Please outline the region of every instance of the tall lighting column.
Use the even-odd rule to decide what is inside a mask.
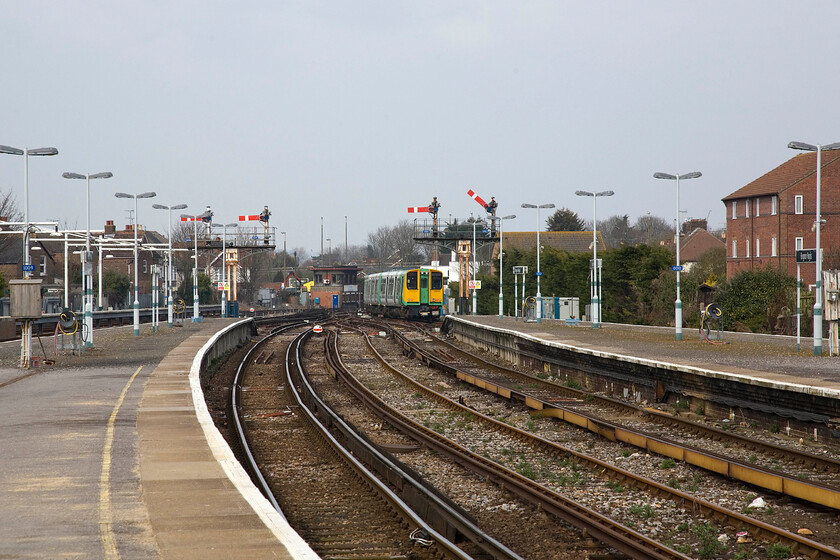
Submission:
[[[184,215],[182,214],[180,219],[194,222],[194,260],[193,283],[193,313],[192,322],[200,322],[199,294],[198,285],[198,223],[200,220],[199,216]]]
[[[168,327],[172,329],[174,320],[172,286],[172,241],[171,214],[172,210],[178,210],[187,208],[187,204],[181,204],[170,206],[159,204],[153,204],[153,208],[168,210],[168,255],[167,260],[168,264],[167,271],[166,285],[168,316]]]
[[[538,205],[524,203],[520,204],[522,208],[535,208],[537,211],[537,262],[537,270],[535,274],[537,284],[536,291],[537,321],[541,323],[542,315],[542,299],[540,289],[540,278],[542,275],[540,268],[540,253],[541,249],[540,244],[540,209],[548,209],[556,207],[553,203]]]
[[[29,278],[31,273],[30,269],[31,261],[29,247],[29,234],[30,236],[28,193],[29,189],[28,170],[28,156],[50,156],[58,154],[58,150],[53,147],[37,148],[34,149],[28,148],[21,149],[8,146],[0,145],[0,153],[15,155],[24,155],[24,215],[25,226],[23,234],[23,264],[27,266],[23,271],[23,278]]]
[[[119,192],[115,193],[115,197],[122,198],[134,199],[134,225],[133,229],[134,237],[134,287],[133,316],[134,336],[139,336],[140,332],[139,303],[138,267],[138,243],[137,232],[139,225],[139,219],[137,209],[137,199],[153,198],[157,194],[151,191],[137,194],[131,194]]]
[[[590,285],[591,289],[590,291],[592,306],[591,328],[600,328],[600,324],[602,320],[601,307],[601,276],[597,258],[597,218],[596,205],[598,197],[613,196],[615,191],[609,190],[595,193],[581,190],[579,190],[574,193],[579,196],[588,196],[593,198],[593,256],[592,273]]]
[[[816,260],[815,298],[813,318],[814,355],[822,355],[823,310],[822,305],[822,256],[820,235],[821,231],[821,151],[840,149],[840,142],[824,145],[813,145],[801,142],[793,141],[787,145],[792,149],[808,151],[815,151],[817,155],[816,176],[816,208],[815,219],[816,249],[817,253]]]
[[[503,217],[492,217],[499,221],[499,236],[500,244],[499,261],[500,259],[499,270],[500,279],[499,288],[499,319],[503,319],[503,312],[504,308],[503,299],[503,289],[502,291],[503,278],[503,220],[515,219],[516,215],[511,214]]]
[[[101,172],[93,174],[82,174],[70,172],[64,172],[61,177],[68,179],[86,179],[86,252],[83,260],[84,278],[84,321],[87,328],[87,338],[85,342],[85,347],[93,347],[93,302],[92,269],[93,265],[90,244],[91,239],[90,218],[90,179],[105,179],[113,177],[113,173],[109,172]],[[101,281],[100,283],[100,294],[101,292]]]
[[[679,181],[681,180],[697,178],[703,175],[698,171],[680,175],[658,172],[654,174],[654,178],[661,179],[672,180],[676,180],[676,212],[675,235],[676,259],[676,265],[674,269],[676,272],[676,289],[675,312],[675,340],[678,341],[682,340],[682,303],[680,297],[680,273],[681,269],[680,260],[680,214]]]

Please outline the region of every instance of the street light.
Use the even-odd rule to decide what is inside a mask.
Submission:
[[[193,221],[194,223],[194,260],[193,283],[193,313],[192,322],[200,322],[200,317],[198,283],[198,223],[202,219],[198,216],[185,215],[181,215],[182,220]]]
[[[326,240],[328,244],[328,255],[327,266],[331,266],[332,264],[331,251],[331,238],[326,238]]]
[[[540,289],[540,278],[542,274],[540,267],[540,209],[548,209],[556,207],[552,203],[540,205],[522,203],[521,208],[533,208],[537,209],[537,270],[535,274],[537,283],[536,292],[537,316],[537,321],[541,323],[542,315],[542,301]]]
[[[93,347],[93,286],[92,269],[93,265],[90,244],[91,237],[90,228],[90,179],[105,179],[113,177],[113,173],[109,172],[101,172],[93,174],[82,174],[70,172],[63,172],[62,177],[68,179],[86,179],[86,249],[83,261],[83,275],[84,320],[87,330],[87,338],[85,342],[85,347]],[[100,294],[101,292],[101,280],[100,282]]]
[[[131,194],[119,192],[115,193],[115,197],[122,198],[134,199],[134,225],[133,229],[134,235],[134,289],[133,314],[134,336],[139,336],[140,332],[139,303],[138,264],[138,243],[137,232],[139,225],[139,220],[137,208],[137,199],[153,198],[157,194],[151,191],[137,194]]]
[[[596,205],[598,197],[614,196],[614,191],[610,190],[595,193],[581,190],[578,190],[574,193],[579,196],[588,196],[593,198],[593,255],[592,272],[590,286],[591,308],[591,328],[600,328],[600,324],[602,319],[601,308],[601,268],[598,263],[597,256],[597,224]]]
[[[283,281],[285,284],[286,266],[286,232],[280,232],[283,236],[283,273],[284,277]]]
[[[675,227],[676,239],[675,243],[676,249],[676,265],[674,269],[676,272],[676,289],[675,312],[675,340],[679,341],[682,340],[682,303],[680,297],[680,273],[681,269],[680,260],[680,223],[679,216],[680,212],[679,193],[679,181],[681,180],[697,178],[703,175],[698,171],[681,175],[677,175],[659,172],[654,174],[654,178],[672,180],[676,180],[676,220]]]
[[[502,225],[504,220],[515,219],[516,215],[511,214],[503,217],[492,217],[499,221],[499,233],[500,247],[499,258],[500,262],[499,267],[500,280],[499,289],[499,319],[503,319],[503,308],[504,310],[502,285],[503,281],[503,229]]]
[[[223,228],[223,240],[222,263],[222,282],[223,286],[221,298],[221,317],[227,317],[227,290],[225,286],[227,282],[226,271],[226,232],[228,228],[238,227],[239,223],[231,223],[227,224],[210,224],[210,227],[219,227]]]
[[[24,278],[29,278],[31,273],[31,262],[29,250],[29,240],[30,228],[29,224],[28,183],[28,158],[30,155],[35,156],[50,156],[58,154],[58,150],[53,147],[37,148],[33,149],[27,148],[21,149],[8,146],[0,145],[0,153],[24,156],[24,200],[25,226],[23,234],[23,256],[25,268],[23,271]]]
[[[822,311],[822,262],[821,239],[821,155],[821,151],[840,149],[840,142],[824,145],[815,145],[793,141],[788,144],[788,148],[806,151],[815,151],[817,155],[816,176],[816,215],[815,219],[816,249],[817,254],[816,263],[815,292],[815,299],[813,317],[814,355],[822,355],[823,312]]]
[[[173,328],[173,306],[172,283],[172,243],[171,220],[171,210],[179,210],[187,208],[187,204],[181,204],[170,206],[159,204],[153,204],[153,208],[168,210],[168,261],[166,285],[168,316],[168,327]]]

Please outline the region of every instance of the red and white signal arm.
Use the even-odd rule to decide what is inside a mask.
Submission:
[[[408,213],[416,213],[429,212],[430,210],[428,206],[423,206],[425,207],[408,207]]]
[[[258,221],[260,220],[260,216],[258,215],[239,215],[238,220],[239,221]]]

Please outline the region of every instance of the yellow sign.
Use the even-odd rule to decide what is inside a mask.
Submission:
[[[472,290],[480,290],[481,288],[481,281],[479,280],[474,280],[476,281],[471,280],[470,282],[469,280],[469,289]]]

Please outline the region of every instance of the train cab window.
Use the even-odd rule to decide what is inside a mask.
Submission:
[[[418,279],[418,271],[414,270],[415,271],[410,271],[406,273],[406,290],[416,290],[418,286],[417,277]]]
[[[442,279],[443,277],[441,272],[437,271],[433,271],[431,274],[431,290],[438,290],[442,289]]]

